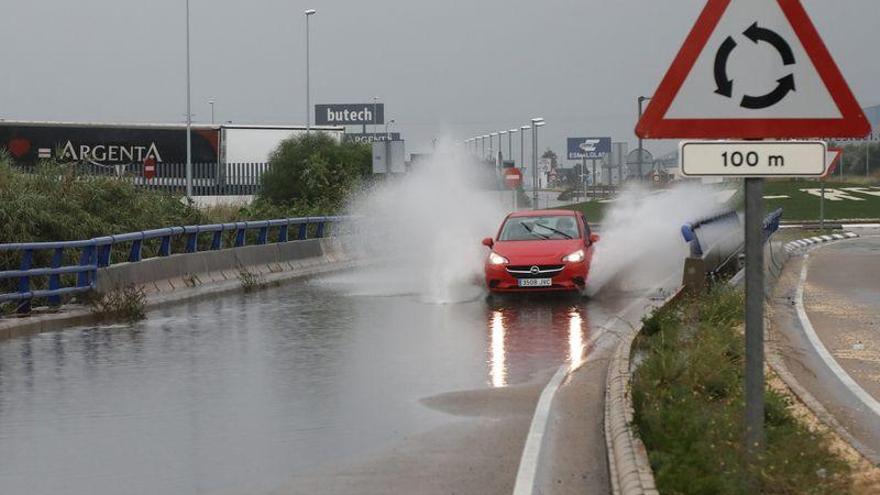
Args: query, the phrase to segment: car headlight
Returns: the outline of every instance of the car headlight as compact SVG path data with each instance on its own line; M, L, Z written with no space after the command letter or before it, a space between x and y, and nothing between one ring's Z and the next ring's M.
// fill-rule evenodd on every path
M585 253L583 249L574 252L562 258L563 262L575 263L584 261L585 257Z
M498 254L494 252L490 252L488 259L490 263L494 265L498 265L507 264L508 260L504 257Z

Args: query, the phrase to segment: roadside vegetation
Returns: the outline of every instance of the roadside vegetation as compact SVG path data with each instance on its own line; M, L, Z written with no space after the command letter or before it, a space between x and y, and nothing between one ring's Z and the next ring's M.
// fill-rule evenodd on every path
M707 294L688 297L657 311L645 320L643 332L636 342L637 360L642 361L634 375L632 386L635 428L646 446L660 493L669 494L834 494L851 493L853 474L849 465L832 450L830 437L810 429L795 418L788 398L768 388L765 393L765 423L767 443L764 453L750 463L744 448L743 431L744 392L743 388L744 342L742 323L744 300L742 291L720 286ZM758 479L760 491L749 485L748 479Z
M603 203L596 201L588 201L586 202L578 203L562 207L562 208L575 211L579 211L583 213L588 222L595 223L600 222L609 203Z
M107 320L132 322L141 320L146 317L145 308L146 300L146 296L142 288L133 286L127 286L121 288L94 298L89 301L94 315L103 320Z
M843 219L868 219L873 220L880 219L880 182L872 182L861 179L847 178L847 182L842 182L837 178L829 178L825 183L826 190L825 215L826 220ZM767 180L764 187L764 195L772 197L765 201L766 210L771 211L781 206L784 210L784 220L819 220L821 199L818 193L822 186L819 180ZM839 200L828 199L835 193L842 194Z
M327 134L317 132L311 134L297 136L282 142L270 158L270 169L263 177L263 186L260 194L248 213L263 212L266 219L265 214L276 212L294 213L298 215L331 214L340 210L350 195L368 182L372 175L372 153L369 145L357 143L339 143Z
M177 197L140 188L128 182L109 177L76 178L64 165L48 161L39 165L34 173L22 173L13 169L0 156L0 243L76 240L117 233L121 233L175 225L197 223L203 218L199 211L185 204Z

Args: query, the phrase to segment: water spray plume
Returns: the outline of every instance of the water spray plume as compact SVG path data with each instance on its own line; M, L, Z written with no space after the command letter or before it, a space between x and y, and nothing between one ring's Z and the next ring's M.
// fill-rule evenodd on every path
M688 254L688 247L682 237L680 228L683 224L720 211L723 207L719 202L718 189L694 184L681 184L667 190L652 191L639 187L629 187L613 202L601 221L601 240L597 245L588 282L588 294L596 294L606 288L633 290L654 287L665 281L669 276L682 273L684 259Z
M351 201L349 212L354 218L348 227L353 233L349 248L378 260L377 264L342 277L331 277L328 283L345 284L350 293L376 296L413 295L428 303L450 303L473 299L483 295L482 269L487 250L480 242L482 238L493 236L507 212L502 205L499 192L491 189L484 169L467 155L438 148L433 158L419 163L405 176L384 178L384 182Z

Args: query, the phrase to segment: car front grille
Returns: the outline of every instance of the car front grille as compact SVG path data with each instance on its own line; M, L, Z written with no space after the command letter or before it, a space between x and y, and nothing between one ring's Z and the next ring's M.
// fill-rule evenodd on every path
M516 278L551 278L563 271L564 265L515 265L506 267L507 272L512 276ZM537 272L532 271L534 267L537 267Z

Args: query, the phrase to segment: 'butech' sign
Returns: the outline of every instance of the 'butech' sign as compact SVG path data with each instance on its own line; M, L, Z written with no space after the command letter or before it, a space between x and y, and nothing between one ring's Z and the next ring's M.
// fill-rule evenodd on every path
M315 125L351 125L384 124L384 104L378 103L365 103L363 104L321 104L315 105Z

